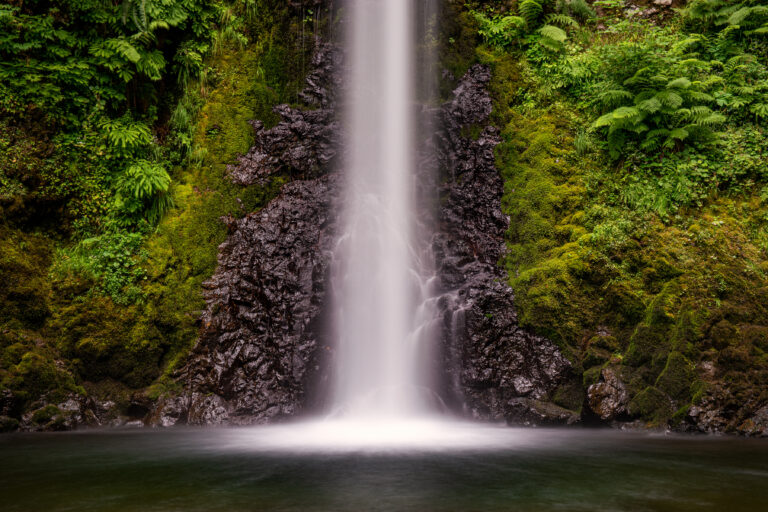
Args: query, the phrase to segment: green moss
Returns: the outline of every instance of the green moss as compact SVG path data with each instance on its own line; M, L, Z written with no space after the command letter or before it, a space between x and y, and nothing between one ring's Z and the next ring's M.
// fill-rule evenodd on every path
M620 369L639 417L660 424L673 416L672 400L676 409L701 399L715 384L725 384L734 392L733 409L741 409L748 400L765 400L756 382L767 383L766 362L768 311L767 256L768 206L751 195L713 197L696 208L678 211L673 217L633 209L632 187L638 178L610 161L588 141L588 123L581 105L552 90L525 57L478 48L477 59L492 67L493 122L501 129L502 143L496 147L496 163L505 181L502 207L510 219L507 254L503 262L509 272L521 325L555 341L582 375L584 388L598 381L602 367L612 363ZM696 369L701 363L714 364L717 371L700 375Z
M49 315L48 298L50 284L47 278L47 269L51 259L52 243L44 237L25 233L21 230L9 228L0 224L0 272L3 282L0 288L0 325L10 323L18 327L33 328L41 326Z
M28 350L18 362L7 367L0 372L0 388L10 390L16 397L22 406L44 394L48 395L52 401L63 398L67 392L82 393L82 388L77 386L72 375L55 360L49 348L32 345L27 345Z
M225 168L250 148L255 134L248 121L259 119L269 126L279 120L271 108L278 103L294 101L310 62L313 35L300 27L284 2L257 0L260 15L247 22L250 44L244 48L225 47L212 62L206 81L187 91L186 104L195 114L190 164L172 170L174 207L144 241L133 261L138 266L140 291L131 305L118 305L85 276L74 273L49 274L49 266L62 256L53 249L67 240L52 241L48 234L27 234L19 228L0 225L0 270L13 286L0 289L0 324L13 329L0 336L0 387L13 390L24 408L45 393L51 402L69 392L86 393L76 382L84 382L89 394L123 403L132 391L151 385L155 396L175 386L168 374L180 365L198 336L198 320L205 305L201 285L216 269L218 247L228 234L221 217L239 217L257 210L275 197L286 178L275 178L266 186L240 187L230 183ZM4 192L15 193L18 199L22 183L6 179L0 175L0 207L18 219L26 204L7 203ZM25 172L43 161L36 157L19 162ZM0 146L10 140L0 125ZM56 195L66 201L69 193L65 186ZM7 152L0 160L12 158Z
M12 432L18 429L19 425L19 421L14 418L6 416L0 416L0 433Z
M552 397L552 401L559 406L578 413L580 412L584 401L584 391L577 381L571 380L566 384L559 386L555 391Z
M461 78L477 59L476 48L479 38L477 31L478 26L475 18L463 9L463 3L452 1L443 3L441 21L441 31L439 42L438 53L441 67L446 70L453 76L454 80L444 79L440 81L440 97L449 98L457 80Z
M597 367L595 366L584 371L582 375L582 381L584 389L588 388L589 386L598 382L600 378L602 370L602 367Z
M691 390L695 381L692 363L684 356L678 352L671 352L668 356L665 366L655 383L655 387L663 391L674 400L680 403L687 403L691 398Z
M636 415L647 421L653 426L662 426L672 417L673 413L672 405L668 396L657 388L651 386L646 388L633 397L629 405L630 414Z
M48 423L57 416L61 415L61 411L57 407L53 405L49 405L37 410L33 414L31 419L34 424L39 425L43 425Z

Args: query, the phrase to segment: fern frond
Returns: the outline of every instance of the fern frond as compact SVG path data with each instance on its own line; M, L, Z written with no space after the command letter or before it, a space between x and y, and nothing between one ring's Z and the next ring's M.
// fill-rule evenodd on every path
M729 25L737 25L741 22L748 16L752 9L748 7L743 7L738 10L729 16L727 21Z
M618 89L612 89L603 92L598 95L598 101L601 106L605 108L614 108L632 99L633 95L629 91Z
M562 29L553 25L544 25L537 31L545 38L547 38L559 43L563 43L567 38L566 32Z
M689 91L688 96L689 100L697 102L704 102L706 103L714 101L714 98L710 95L706 93L698 91Z
M750 106L749 111L759 118L768 118L768 104L764 103L756 103Z
M680 141L684 140L689 136L689 132L683 128L675 128L669 132L668 139L680 140Z
M724 115L716 113L711 113L710 115L700 118L695 119L694 124L698 126L705 126L710 127L718 125L723 123L727 120Z
M643 112L648 113L654 113L659 111L662 107L661 103L655 96L646 100L640 102L636 104L637 108Z
M578 28L579 24L576 20L569 16L564 14L551 14L545 17L545 21L547 24L554 25L558 25L562 27L569 27Z
M662 91L655 96L663 105L672 109L677 109L683 104L683 100L681 96L675 92L671 91Z
M518 5L518 10L521 15L526 21L529 27L534 27L543 11L542 5L536 0L524 0Z
M681 77L670 81L666 84L666 88L686 89L691 86L691 81L685 77Z

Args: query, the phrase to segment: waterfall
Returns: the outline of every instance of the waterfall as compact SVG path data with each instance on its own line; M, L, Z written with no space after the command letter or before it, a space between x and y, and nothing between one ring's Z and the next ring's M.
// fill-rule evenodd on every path
M349 151L343 169L346 182L342 206L342 234L339 240L332 279L334 289L336 314L335 335L338 341L333 401L340 415L356 417L375 415L401 418L429 411L429 393L424 390L431 376L422 374L429 364L423 360L432 342L433 303L430 299L431 259L418 240L424 238L416 221L416 183L414 142L416 73L414 68L416 49L414 19L416 14L413 0L351 0L346 44L348 56L347 94L344 113Z

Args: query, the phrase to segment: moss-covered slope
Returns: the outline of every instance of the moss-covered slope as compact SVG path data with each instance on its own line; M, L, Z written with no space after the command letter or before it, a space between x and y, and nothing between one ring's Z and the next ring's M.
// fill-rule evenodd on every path
M246 45L226 44L211 58L205 80L189 85L181 104L194 127L189 162L171 171L174 206L151 233L135 235L127 231L100 238L84 251L81 238L72 238L72 222L84 219L75 198L85 196L60 177L62 165L83 178L73 185L89 184L89 162L63 160L51 143L51 135L8 118L0 123L0 142L7 150L0 155L0 206L4 217L0 225L0 274L4 283L0 293L0 413L6 428L15 428L20 420L30 428L57 428L69 414L65 411L38 412L69 397L88 397L115 404L107 416L141 414L135 405L173 385L169 375L197 338L199 316L204 306L201 284L214 273L218 246L227 235L223 217L239 217L258 209L276 194L283 180L277 177L267 186L238 187L226 180L226 166L249 149L254 134L248 120L277 121L271 110L275 104L293 101L312 50L311 25L303 26L296 12L278 2L260 2L261 16L251 19L246 30L251 41ZM102 286L113 275L121 277L116 288ZM100 192L94 189L85 204L91 207ZM81 271L95 266L104 272ZM127 295L125 282L135 290Z

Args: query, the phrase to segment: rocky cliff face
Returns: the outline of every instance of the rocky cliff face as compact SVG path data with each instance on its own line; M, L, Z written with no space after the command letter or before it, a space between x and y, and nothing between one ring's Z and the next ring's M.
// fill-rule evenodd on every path
M180 376L186 392L162 403L151 419L154 424L253 424L296 415L317 403L328 378L331 341L324 339L325 295L336 222L335 215L340 179L333 171L342 147L335 110L341 54L328 45L319 48L304 92L305 110L282 105L275 108L283 120L269 131L255 121L256 145L229 170L233 180L239 184L263 183L277 172L296 177L267 207L240 220L225 219L231 233L220 249L218 270L205 286L206 310L203 315L200 339ZM442 288L439 304L444 323L441 360L435 363L445 368L443 393L451 406L472 417L530 423L574 421L573 414L549 402L554 391L570 378L570 365L550 341L527 334L517 327L512 292L499 265L508 219L501 214L502 183L493 163L493 149L498 140L494 127L485 127L477 139L461 136L464 130L487 123L492 106L486 88L490 75L487 69L477 65L462 79L452 101L430 115L439 125L422 162L424 168L442 168L440 221L432 243Z
M303 109L280 105L274 109L283 119L274 127L266 130L261 122L253 122L257 140L252 149L229 169L232 180L240 184L263 183L276 173L286 173L298 178L284 186L280 195L260 211L238 220L224 219L231 233L219 249L219 264L215 274L205 285L206 310L203 314L200 338L180 376L186 392L162 403L150 421L164 426L176 424L253 424L300 413L306 401L306 389L321 385L323 338L322 320L327 273L333 241L338 177L331 172L338 149L334 91L338 88L337 72L341 55L332 45L319 46L302 98L306 104Z
M491 99L486 89L490 78L490 70L477 64L463 77L452 98L440 112L436 154L444 177L440 190L441 204L438 227L433 244L438 271L444 291L440 304L444 322L443 338L445 374L451 402L469 416L478 419L506 420L512 423L556 423L577 421L576 414L551 402L555 391L573 381L571 366L552 342L519 329L514 306L514 295L507 281L506 271L499 266L504 249L509 220L501 211L503 183L494 163L494 148L500 141L496 128L487 124L491 109ZM484 126L476 139L461 134Z

